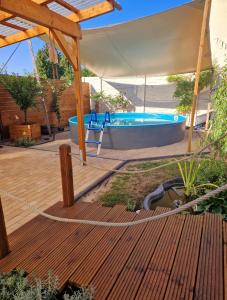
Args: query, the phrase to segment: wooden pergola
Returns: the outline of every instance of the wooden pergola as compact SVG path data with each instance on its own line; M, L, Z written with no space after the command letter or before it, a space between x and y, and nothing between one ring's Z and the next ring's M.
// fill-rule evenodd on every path
M28 39L46 34L49 36L52 35L71 64L74 70L76 97L76 102L78 122L78 135L80 152L84 161L86 161L86 152L84 136L83 103L82 99L81 86L80 63L80 40L82 36L79 22L87 20L112 11L115 9L121 10L121 6L114 0L85 0L87 1L72 0L0 0L0 48ZM71 39L69 44L67 38Z

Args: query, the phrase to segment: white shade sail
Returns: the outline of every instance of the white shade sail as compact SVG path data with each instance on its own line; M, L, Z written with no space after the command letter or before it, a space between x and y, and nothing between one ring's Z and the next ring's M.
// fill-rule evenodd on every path
M132 76L145 75L164 75L191 72L195 71L197 61L200 36L204 5L204 1L193 1L193 2L161 13L125 23L95 29L83 30L83 37L81 43L81 55L82 63L99 76L104 77ZM209 36L209 30L207 30L205 45L203 64L203 69L211 67L211 56Z

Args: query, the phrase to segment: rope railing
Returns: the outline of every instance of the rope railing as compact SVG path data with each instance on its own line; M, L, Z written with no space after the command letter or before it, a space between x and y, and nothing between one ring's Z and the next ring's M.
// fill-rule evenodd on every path
M180 162L189 160L198 156L199 158L204 151L222 140L226 137L227 137L227 131L226 133L216 140L206 145L197 151L179 159L172 159L174 160L157 166L152 167L148 169L142 170L121 170L113 168L106 168L91 162L82 161L79 155L79 154L74 153L70 153L71 156L81 162L83 165L107 172L117 173L122 174L133 174L148 173L171 165ZM24 148L27 150L31 149L33 150L47 152L54 153L59 156L59 151L55 150L46 149L42 149L33 147L28 147L30 148ZM99 159L98 157L95 159Z
M44 212L32 205L27 201L1 189L0 188L0 193L22 204L28 208L32 212L40 215L50 220L66 223L71 223L89 225L97 226L114 227L128 227L137 225L153 221L155 221L178 214L203 202L227 190L227 184L224 185L206 194L201 196L196 199L181 206L180 207L170 211L157 215L130 222L108 222L92 220L78 219L73 219L54 216L50 214Z
M193 153L187 155L187 156L180 159L174 159L174 160L167 163L162 164L148 169L142 170L123 170L107 168L100 166L93 164L95 163L87 162L83 162L83 164L89 167L92 167L96 169L110 172L124 174L133 174L148 173L171 165L179 162L186 161L193 158L198 157L196 156L200 157L203 152L210 147L215 144L219 142L226 137L227 137L227 131L226 133L216 140L206 145L197 151ZM72 152L70 156L75 157L75 156ZM79 156L78 158L77 156L76 159L80 160Z

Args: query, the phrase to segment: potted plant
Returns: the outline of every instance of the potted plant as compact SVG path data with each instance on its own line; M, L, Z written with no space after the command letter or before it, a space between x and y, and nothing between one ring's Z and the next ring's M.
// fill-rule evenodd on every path
M35 123L30 122L28 119L28 109L32 108L36 108L37 104L37 97L41 95L42 91L41 85L38 82L34 77L30 75L22 76L18 76L15 74L11 75L1 75L0 80L1 84L6 88L15 100L16 104L17 104L24 115L24 122L21 124L15 124L11 125L9 129L10 133L10 139L15 140L22 138L39 139L41 135L40 125Z

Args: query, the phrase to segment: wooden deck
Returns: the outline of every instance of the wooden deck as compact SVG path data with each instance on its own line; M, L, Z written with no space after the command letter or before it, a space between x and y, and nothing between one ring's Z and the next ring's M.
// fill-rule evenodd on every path
M14 195L26 200L42 210L46 209L55 203L62 200L61 180L59 158L57 154L47 151L58 151L59 145L65 143L70 144L67 132L56 135L57 141L34 147L38 150L4 147L0 149L0 189L9 192ZM186 152L187 146L187 133L185 139L178 143L172 145L161 147L122 151L106 149L102 149L101 158L88 158L88 162L92 162L93 165L104 168L104 170L97 169L92 166L86 167L82 167L77 159L73 156L73 174L75 195L85 190L91 185L108 173L106 170L114 168L124 160L133 159L140 159L149 157L154 158L181 154ZM28 211L19 203L0 193L2 200L7 230L9 234L33 218L35 214ZM75 144L71 144L73 153L78 154L78 148ZM199 145L195 141L194 146Z
M29 274L33 274L44 279L49 271L58 277L61 290L69 282L79 286L92 286L95 291L95 299L128 299L156 299L202 299L219 300L227 299L227 224L217 215L207 214L202 216L184 215L179 215L128 228L95 227L86 225L68 224L51 221L40 216L36 217L9 235L11 253L0 261L0 272L9 271L17 267L25 269ZM127 212L123 206L117 206L113 208L102 207L97 204L79 203L70 208L62 208L61 202L48 209L49 214L67 217L120 222L139 219L155 214L159 214L167 210L166 208L159 208L152 212L141 211L139 214Z

